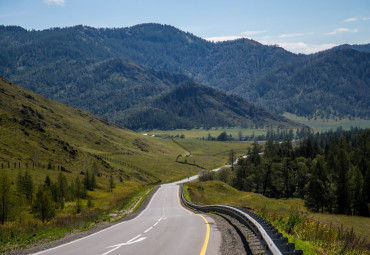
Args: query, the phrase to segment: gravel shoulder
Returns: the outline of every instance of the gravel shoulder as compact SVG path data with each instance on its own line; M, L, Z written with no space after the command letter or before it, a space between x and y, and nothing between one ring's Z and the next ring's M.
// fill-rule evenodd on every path
M259 255L266 254L263 248L257 238L250 229L245 226L238 221L228 216L220 214L208 213L206 215L214 219L215 226L220 233L221 231L222 242L218 254L225 255L241 255L248 254ZM213 254L212 252L208 254Z

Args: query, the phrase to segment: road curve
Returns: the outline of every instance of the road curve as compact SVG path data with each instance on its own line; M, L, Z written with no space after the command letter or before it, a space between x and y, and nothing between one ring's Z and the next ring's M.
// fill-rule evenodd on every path
M187 255L194 254L217 254L221 241L221 235L214 227L212 219L206 216L194 214L180 205L178 196L179 186L173 183L163 185L159 188L152 198L145 210L134 219L120 223L108 228L85 237L35 254L41 254L45 255L50 254L56 255L73 254L109 255L126 254L169 254L182 254Z

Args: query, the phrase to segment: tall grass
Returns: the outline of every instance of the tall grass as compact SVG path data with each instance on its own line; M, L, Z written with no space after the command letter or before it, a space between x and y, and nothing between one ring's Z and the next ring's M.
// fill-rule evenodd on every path
M337 228L330 225L323 224L306 215L297 213L296 211L291 211L287 216L275 213L269 213L264 207L260 210L256 210L257 214L269 221L279 229L296 238L301 240L310 242L313 246L321 248L315 251L320 254L370 254L370 241L365 238L362 238L353 231L353 229L344 229L343 226Z

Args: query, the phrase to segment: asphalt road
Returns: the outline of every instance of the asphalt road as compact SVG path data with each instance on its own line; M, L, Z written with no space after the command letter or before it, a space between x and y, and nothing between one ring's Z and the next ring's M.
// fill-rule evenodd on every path
M163 185L159 188L152 198L146 209L134 219L117 224L111 227L74 241L43 251L35 254L51 254L55 255L76 254L102 255L133 254L172 254L184 254L189 255L194 254L218 254L221 241L221 235L214 224L212 218L202 215L198 215L183 208L180 204L178 196L179 186L173 183Z

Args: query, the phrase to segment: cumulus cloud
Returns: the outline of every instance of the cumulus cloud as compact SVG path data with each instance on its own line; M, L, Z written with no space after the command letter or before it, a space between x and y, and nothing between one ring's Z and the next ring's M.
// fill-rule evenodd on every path
M358 32L358 29L353 29L353 30L346 28L338 28L333 31L328 33L325 33L325 35L334 35L340 33L349 32L354 33Z
M64 6L65 2L65 0L43 0L46 4L53 5Z
M310 54L329 49L334 47L338 45L334 44L308 44L301 42L283 42L281 43L277 43L277 45L285 49L294 53L297 53Z
M358 20L358 18L356 17L352 17L354 18L349 18L343 21L346 22L353 22Z
M260 30L257 30L253 31L246 31L239 34L246 36L250 36L260 34L265 33L268 31Z

